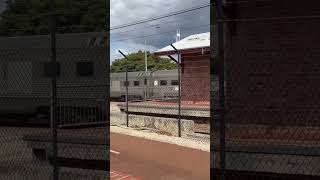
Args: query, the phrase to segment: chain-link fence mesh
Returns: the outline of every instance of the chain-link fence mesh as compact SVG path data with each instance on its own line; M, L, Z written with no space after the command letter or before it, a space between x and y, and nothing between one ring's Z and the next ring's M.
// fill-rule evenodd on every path
M107 76L107 49L103 43L107 42L103 33L86 33L82 34L57 35L57 98L56 113L58 129L58 153L55 158L52 152L52 131L50 118L51 96L51 80L52 74L50 40L49 36L30 36L6 38L1 38L0 58L1 76L1 84L0 88L1 100L0 138L1 143L0 158L0 179L53 179L53 160L57 158L60 171L60 179L104 179L108 177L109 154L108 123L108 102L106 101L108 85ZM91 39L96 39L96 43L90 45Z
M217 168L216 178L221 179L220 172L225 172L225 179L319 179L320 175L319 162L319 140L318 115L319 97L318 93L319 75L319 62L317 58L319 19L314 17L319 15L318 3L314 1L307 3L279 1L227 1L223 5L224 21L218 21L218 26L223 25L223 34L218 34L217 40L223 40L224 47L224 57L225 89L225 110L213 112L217 117L212 120L217 122L217 128L213 132L212 145L212 167ZM224 118L225 128L220 120L219 117Z
M185 116L192 116L195 124L195 132L209 135L210 131L210 67L208 66L210 63L209 54L196 54L194 55L184 55L183 60L181 64L182 68L181 88L182 94L182 102L185 102L186 107ZM190 111L187 110L190 109Z
M180 77L181 81L181 86L179 83L179 69L167 70L159 70L135 72L128 72L127 76L129 85L126 91L126 73L111 73L110 80L111 84L110 88L111 92L111 96L118 97L121 102L113 102L111 115L113 124L124 125L132 128L147 129L162 134L173 136L181 136L195 139L209 143L210 123L210 78L209 55L182 56ZM179 99L179 86L181 91ZM128 105L126 102L126 96L128 99ZM126 113L128 111L128 119Z
M45 162L46 155L40 149L45 146L50 149L51 143L44 144L38 141L29 141L29 137L35 135L41 136L50 133L50 122L46 107L50 107L50 78L46 76L43 70L44 65L50 60L50 53L49 49L29 45L37 41L37 38L26 37L22 38L15 37L9 38L1 37L0 57L1 77L0 90L1 102L0 110L1 114L0 123L1 151L0 164L0 179L49 179L52 175L52 166ZM41 43L46 44L50 42L43 40Z
M58 139L58 152L57 157L66 163L60 166L60 179L84 178L85 179L102 179L107 178L108 172L106 168L108 165L109 150L108 144L109 140L108 135L109 133L107 113L107 91L108 87L107 80L108 75L107 66L107 51L106 46L107 40L105 34L101 33L87 33L83 34L65 35L69 38L61 37L62 41L70 42L70 46L66 47L66 43L57 44L57 59L61 66L60 75L57 79L57 101Z
M107 179L109 175L109 118L109 102L107 101L109 85L108 77L109 69L108 51L109 37L105 31L109 23L108 16L109 2L99 0L89 1L28 1L2 1L0 11L0 108L0 140L1 144L0 157L0 179L62 179Z

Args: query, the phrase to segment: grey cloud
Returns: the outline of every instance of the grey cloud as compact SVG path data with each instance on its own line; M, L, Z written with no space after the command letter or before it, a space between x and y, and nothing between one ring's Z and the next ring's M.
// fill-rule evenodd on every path
M129 39L135 37L156 34L155 36L143 38L132 39L133 42L140 44L146 39L153 47L159 48L175 41L175 31L177 28L181 28L182 38L191 34L204 32L208 32L210 27L203 25L208 25L210 22L210 11L209 7L204 9L195 11L151 22L114 31L111 32L111 47L113 43L119 43L117 40ZM157 0L151 0L147 1L143 0L111 0L111 27L123 24L134 22L148 18L157 16L204 4L209 3L209 0L174 0L169 1ZM160 28L151 27L150 25L154 25L158 23ZM121 34L116 34L120 32L129 31ZM170 33L160 34L164 32L168 32ZM166 22L170 22L172 23L164 24Z

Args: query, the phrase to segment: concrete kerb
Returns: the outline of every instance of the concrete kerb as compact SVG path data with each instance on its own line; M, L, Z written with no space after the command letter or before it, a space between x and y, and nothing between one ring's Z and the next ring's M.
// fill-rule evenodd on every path
M210 142L205 142L194 139L189 139L182 137L176 137L172 136L162 135L149 131L140 131L136 129L130 128L131 127L119 126L114 125L110 127L110 132L113 133L123 134L125 135L137 137L146 139L165 143L172 144L189 148L203 151L210 152Z
M177 114L177 107L169 107L171 106L164 107L158 106L152 105L154 106L147 105L149 106L144 106L130 105L129 108L131 112L142 112L147 113L151 112L161 114L168 114L172 115L173 114ZM210 109L204 108L196 108L188 107L185 107L181 108L181 115L188 116L206 117L210 117ZM126 107L124 105L118 104L118 108L120 111L120 109L124 111L126 110ZM112 108L116 109L115 107Z
M159 130L173 135L174 136L178 136L178 120L176 119L170 118L156 117L146 116L134 115L130 115L129 118L129 126L132 127L143 128ZM194 122L191 120L183 120L182 118L181 123L181 134L184 135L194 134ZM111 123L111 124L118 125L126 125L126 115L123 113L111 113L110 119Z

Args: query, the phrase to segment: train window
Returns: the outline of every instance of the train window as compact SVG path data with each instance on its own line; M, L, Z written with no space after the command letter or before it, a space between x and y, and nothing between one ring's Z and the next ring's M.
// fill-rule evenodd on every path
M129 86L130 82L128 80L126 84L126 81L123 81L123 86L127 86L125 85Z
M77 65L77 72L78 76L93 76L94 70L93 66L93 62L78 62Z
M46 77L51 77L53 75L53 71L51 70L53 70L50 62L46 62L44 65L44 73ZM58 61L56 64L57 76L61 75L60 74L60 64Z
M177 80L171 80L171 85L179 85L179 81Z
M139 86L139 81L134 81L134 86Z
M161 80L160 82L160 86L166 86L167 85L167 81L165 80Z

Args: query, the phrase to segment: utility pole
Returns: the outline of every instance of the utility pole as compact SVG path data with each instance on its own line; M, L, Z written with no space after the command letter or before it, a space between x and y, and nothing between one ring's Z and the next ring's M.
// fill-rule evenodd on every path
M144 81L145 89L145 94L144 92L145 98L144 98L146 102L147 99L147 92L148 88L147 77L147 70L148 72L147 63L147 40L145 40L145 77Z
M180 34L180 29L177 29L176 40L176 42L180 41L181 33Z
M147 68L147 40L145 40L145 71L146 73L148 69Z
M177 65L178 71L178 84L179 82L178 87L178 134L180 138L181 136L181 83L182 85L181 80L181 56L179 52L173 44L171 44L171 47L176 51L178 56L178 60L176 61L175 61ZM177 36L176 40L177 42L180 41L180 29L177 29L177 33L176 38ZM170 56L168 57L172 59L173 61L174 59Z

